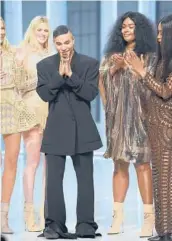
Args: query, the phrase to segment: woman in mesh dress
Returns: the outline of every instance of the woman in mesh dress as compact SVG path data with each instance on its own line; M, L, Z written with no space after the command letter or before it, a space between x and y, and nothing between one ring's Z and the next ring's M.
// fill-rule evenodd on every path
M127 61L134 71L142 77L142 83L150 89L152 93L149 106L148 131L150 139L152 152L152 159L153 179L154 189L155 211L155 227L159 237L153 237L148 240L168 241L172 240L171 236L172 232L172 15L169 15L161 20L158 26L158 34L157 38L158 46L158 57L156 67L155 75L153 75L143 67L143 62L132 52L126 59Z
M47 17L41 16L35 16L31 21L27 29L23 40L18 49L18 54L22 61L23 67L25 71L25 77L23 78L21 92L24 102L30 110L31 109L35 114L35 118L38 124L38 126L34 128L31 127L29 130L23 132L23 138L26 151L26 166L24 172L24 194L25 200L24 209L25 229L30 232L36 232L44 229L44 213L45 183L45 161L43 161L44 166L43 171L43 186L42 198L39 212L35 215L36 208L34 204L34 192L36 172L40 163L41 157L40 149L42 140L43 130L44 130L48 113L48 104L42 101L36 92L37 80L38 82L36 66L38 62L52 54L50 45L49 41L50 33L50 29L49 22ZM43 160L45 157L43 154Z
M155 57L155 53L156 39L153 28L149 20L143 14L132 12L128 12L118 19L110 34L105 51L105 57L100 67L100 78L99 83L100 93L105 107L106 123L107 147L105 158L112 158L115 164L113 178L113 195L114 199L113 222L108 234L116 234L120 232L122 224L124 220L123 208L125 199L129 184L129 164L134 163L137 175L139 187L144 206L144 221L140 235L142 237L151 237L154 224L153 196L152 191L152 174L150 164L150 148L148 140L147 129L145 121L147 109L147 101L151 92L138 81L138 76L131 72L129 67L125 64L125 57L128 52L133 51L139 56L143 53L145 62L145 66L151 71Z
M5 24L2 18L0 18L0 31L1 29L0 38L0 88L1 92L0 99L0 134L2 134L5 146L4 166L4 170L2 180L1 210L1 229L2 233L12 234L13 232L10 228L8 224L8 220L9 206L11 198L16 177L18 154L19 156L21 137L21 132L29 130L32 126L32 128L38 124L36 120L35 115L27 106L24 102L20 94L24 72L21 61L16 56L15 49L11 47L6 37Z

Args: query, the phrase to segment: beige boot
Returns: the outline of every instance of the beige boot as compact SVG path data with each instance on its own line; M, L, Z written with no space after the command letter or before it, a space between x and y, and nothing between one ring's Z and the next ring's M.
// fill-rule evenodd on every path
M114 206L112 226L111 226L109 231L108 234L119 234L121 231L123 224L124 217L123 210L123 203L115 202L114 201Z
M31 232L40 232L42 229L36 224L34 212L34 208L32 203L25 203L24 211L25 227L26 231Z
M151 237L153 234L154 225L155 221L154 209L152 204L145 204L144 207L144 222L141 230L140 237L141 238Z
M4 234L13 234L13 231L9 228L8 223L8 219L9 207L9 203L1 203L1 232Z
M42 205L40 211L38 215L39 215L39 219L38 217L39 221L39 225L42 231L45 227L45 223L44 212L44 205Z

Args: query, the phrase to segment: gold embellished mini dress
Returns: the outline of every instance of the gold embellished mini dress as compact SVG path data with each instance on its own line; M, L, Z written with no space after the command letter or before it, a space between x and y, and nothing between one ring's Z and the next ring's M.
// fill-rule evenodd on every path
M38 95L36 91L37 83L38 80L37 75L37 71L36 67L37 63L43 59L44 58L49 56L49 55L48 51L41 52L33 51L30 49L25 59L24 64L25 73L25 77L22 84L21 91L22 97L24 101L28 108L32 110L35 114L35 120L39 125L40 132L42 133L45 127L48 113L48 103L44 102Z
M22 98L20 91L22 84L22 80L24 75L24 71L23 67L17 67L15 59L15 52L9 51L4 51L1 55L1 68L5 75L1 79L1 83L0 87L1 91L0 100L0 132L2 135L7 134L12 134L22 132L27 130L37 125L38 123L35 117L35 113L27 107Z

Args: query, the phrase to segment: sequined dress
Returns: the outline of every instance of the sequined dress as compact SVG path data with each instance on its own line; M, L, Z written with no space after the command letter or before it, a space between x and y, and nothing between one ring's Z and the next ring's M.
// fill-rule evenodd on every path
M105 107L106 125L107 147L105 154L104 153L105 158L111 158L115 161L122 162L132 162L137 164L150 161L150 147L147 132L146 116L147 112L147 106L148 100L150 96L150 91L142 83L138 81L138 77L131 73L131 71L127 68L117 70L113 76L111 76L110 71L110 67L115 66L115 62L111 62L110 58L105 58L102 62L100 69L100 80L103 86L106 102ZM155 56L152 54L148 54L144 57L145 61L145 66L150 70L148 71L153 71Z

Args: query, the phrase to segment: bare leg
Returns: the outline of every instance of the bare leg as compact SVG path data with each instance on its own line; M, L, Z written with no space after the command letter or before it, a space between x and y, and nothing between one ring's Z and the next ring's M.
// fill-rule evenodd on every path
M139 188L143 203L146 204L153 204L153 195L152 178L152 171L149 163L145 163L140 165L135 166L137 175Z
M128 172L129 167L129 163L122 161L124 162L116 162L115 167L114 165L113 184L113 197L114 201L113 214L113 220L112 225L108 233L109 234L115 234L120 233L122 223L123 223L124 216L123 213L123 204L125 199L129 184L129 170Z
M35 128L28 131L23 134L26 151L27 155L26 166L24 173L24 189L25 201L28 203L33 203L33 196L35 177L36 171L40 161L40 153L41 137L38 129L36 128Z
M39 130L38 128L35 128L28 131L23 134L25 146L26 148L27 157L26 166L24 173L24 185L25 205L25 219L26 229L31 232L41 231L41 228L37 226L35 221L34 214L33 196L34 192L34 187L36 171L38 166L40 162L40 149L42 137L42 135L40 135Z
M114 202L116 202L123 203L125 199L129 184L129 170L128 172L129 167L129 163L124 162L122 163L116 163L114 166L113 183L113 194Z
M2 179L2 188L1 207L1 221L2 221L1 225L2 233L13 233L11 229L9 228L8 223L8 219L9 205L11 198L13 190L16 177L17 163L20 147L21 135L22 134L18 133L16 134L4 135L3 137L5 145L5 150L4 167L4 171Z
M6 135L3 136L5 145L5 151L4 166L4 170L2 180L2 197L1 202L5 203L9 203L11 198L12 193L16 177L17 163L19 153L20 149L21 134L19 133L16 134Z
M154 219L153 200L152 173L152 171L149 163L145 163L143 164L137 165L135 166L136 170L139 188L142 199L144 206L144 221L141 232L141 237L148 237L152 236L153 232L154 223Z

